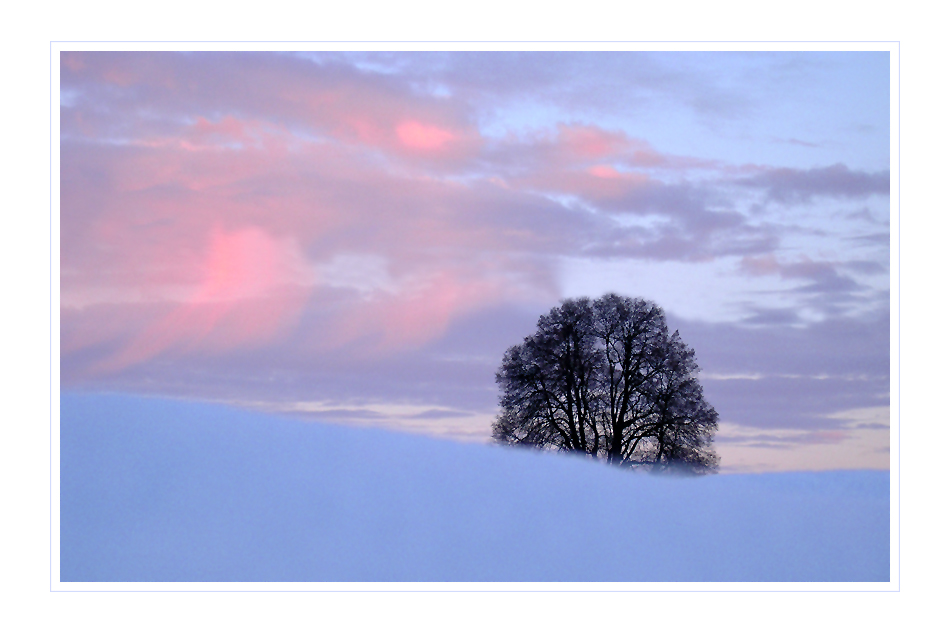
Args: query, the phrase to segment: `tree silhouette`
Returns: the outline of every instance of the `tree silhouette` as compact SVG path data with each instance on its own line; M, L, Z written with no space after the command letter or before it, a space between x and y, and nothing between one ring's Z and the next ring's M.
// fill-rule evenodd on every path
M677 332L669 334L662 309L650 301L608 294L594 301L587 298L566 300L538 320L537 332L507 350L495 378L501 389L501 412L493 425L493 438L504 444L529 446L541 449L584 453L616 465L660 471L708 473L717 471L719 459L711 445L718 426L718 414L704 399L693 350L685 345Z

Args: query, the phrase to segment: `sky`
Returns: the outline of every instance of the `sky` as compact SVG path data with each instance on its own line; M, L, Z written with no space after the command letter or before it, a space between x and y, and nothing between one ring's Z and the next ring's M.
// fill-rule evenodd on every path
M533 332L537 318L564 298L615 292L656 301L696 354L707 399L721 415L716 444L724 471L889 468L890 377L890 72L887 52L713 52L355 53L65 52L60 57L60 364L63 391L134 393L222 403L316 421L389 428L473 442L487 442L499 395L493 377L505 350Z

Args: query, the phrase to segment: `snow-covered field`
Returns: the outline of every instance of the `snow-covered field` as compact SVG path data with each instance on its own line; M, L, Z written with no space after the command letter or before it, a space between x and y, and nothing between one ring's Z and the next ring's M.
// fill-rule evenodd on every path
M872 471L727 475L682 479L638 475L577 458L456 443L383 431L313 424L204 404L116 395L65 394L61 398L61 581L887 581L889 577L889 473Z

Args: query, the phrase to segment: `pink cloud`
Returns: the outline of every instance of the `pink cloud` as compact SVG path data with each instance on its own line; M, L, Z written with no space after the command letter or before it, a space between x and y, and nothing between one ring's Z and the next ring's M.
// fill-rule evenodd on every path
M602 162L610 160L637 167L661 167L684 168L708 166L708 162L688 158L667 156L657 151L645 140L630 137L624 132L606 130L596 126L559 125L555 147L563 162L579 164L588 164L592 161Z
M307 282L305 261L290 240L281 243L257 227L249 227L228 233L216 227L212 232L207 260L205 280L193 301L198 302L232 301L236 299L265 296L272 288L281 284Z
M502 301L508 294L508 290L497 280L445 270L408 283L410 287L394 293L380 293L371 298L339 306L328 328L313 332L311 342L317 349L331 349L355 345L356 354L375 356L392 354L399 351L418 347L443 335L454 319L474 309L492 305Z
M405 121L396 127L397 136L402 143L410 149L428 151L439 150L448 143L456 139L456 135L450 131L436 126L425 125L416 121Z
M211 234L203 268L203 281L194 291L189 299L147 327L118 352L93 368L93 373L113 372L144 361L171 349L184 350L220 350L264 344L274 338L284 328L295 322L306 300L312 275L303 257L292 240L278 240L255 226L228 232L216 227Z
M182 354L192 350L221 351L273 341L297 320L310 296L306 284L292 281L309 258L324 263L340 253L370 253L389 263L397 287L356 300L311 307L327 321L328 329L310 326L309 341L316 350L356 343L381 354L418 346L441 336L456 318L472 311L543 290L555 300L556 284L518 259L494 266L478 254L501 262L508 249L568 240L573 234L550 228L555 216L543 214L529 221L505 209L516 199L499 201L495 190L439 179L439 172L480 153L482 139L463 114L443 104L352 77L312 83L285 68L249 70L243 83L257 86L253 94L229 82L231 75L208 77L183 64L166 68L180 89L165 94L166 84L151 85L154 100L165 104L190 91L192 112L167 126L151 127L148 120L132 116L126 123L127 145L77 148L63 160L66 178L63 226L76 227L62 255L63 267L80 271L65 290L81 306L95 302L82 297L87 290L110 286L123 301L179 302L160 317L141 318L140 335L117 332L112 342L128 342L99 368L115 371L163 354ZM617 197L649 180L623 164L623 153L645 148L643 143L595 127L563 126L538 153L561 165L527 184L599 198ZM133 72L140 82L150 83L149 67L163 60L93 58L90 73ZM221 115L200 107L205 82L218 81L219 99L240 106ZM380 151L403 161L379 162ZM107 178L87 179L88 169ZM87 199L80 212L70 206ZM516 278L523 272L534 287Z
M466 279L445 270L433 276L422 289L399 298L389 306L385 316L384 327L385 337L383 343L383 348L397 348L415 345L438 337L444 332L453 318L477 306L489 305L503 296L503 289L491 280L482 278Z
M325 351L346 348L347 354L369 359L418 348L441 338L456 321L472 313L500 305L527 301L546 306L558 299L557 285L547 270L524 270L525 265L502 253L476 258L422 257L417 253L403 253L396 255L386 274L387 283L369 292L354 285L349 291L322 289L315 298L314 307L319 306L320 323L310 330L306 346L313 351ZM453 239L447 232L446 237L450 244Z
M437 153L440 161L451 159L453 163L473 156L480 146L479 132L459 105L374 79L362 73L315 65L306 60L245 55L183 57L179 54L128 53L124 54L80 53L64 59L64 85L81 87L109 83L123 87L136 86L136 91L125 95L125 107L134 108L139 98L145 106L190 119L200 112L195 130L240 135L241 129L233 126L237 120L259 120L318 137L395 154L422 158ZM156 124L153 120L137 119L133 124L144 129ZM106 129L115 122L104 116L96 124ZM208 121L209 112L221 112L218 123Z
M85 68L85 63L83 60L81 53L73 52L63 52L61 55L61 64L71 71L78 72Z
M63 281L71 309L115 301L115 311L131 315L141 302L178 303L161 315L143 313L136 318L136 329L106 328L85 339L83 328L71 329L68 351L93 346L121 349L94 367L99 372L116 372L160 355L182 355L194 350L217 352L274 341L296 321L310 296L296 275L307 266L304 249L315 262L330 261L336 253L373 253L392 264L392 276L404 283L396 291L376 293L371 300L315 307L332 327L310 327L313 348L338 347L354 341L373 341L366 349L382 354L423 344L442 335L457 316L533 290L507 278L521 263L499 272L483 262L468 264L467 259L532 237L525 227L499 230L495 223L511 220L509 214L470 214L472 188L434 178L399 178L365 160L365 147L320 139L293 137L282 125L229 115L217 119L199 116L173 134L145 136L128 145L95 147L64 153L63 227L72 237L63 244L63 269L77 272ZM458 130L410 119L402 133L419 147L399 150L453 155L473 140ZM386 132L370 121L367 128L381 147L396 143L398 126ZM85 323L83 318L71 311L63 318ZM89 172L108 178L88 179ZM99 288L111 289L104 300Z
M423 123L416 118L394 119L390 113L364 113L345 114L336 128L339 138L357 142L372 149L381 150L404 157L436 157L440 162L448 160L453 164L470 158L477 153L482 143L478 131L471 127Z
M581 170L577 169L549 170L522 179L518 182L529 187L547 191L579 196L597 202L623 198L637 188L648 186L654 182L647 175L636 172L621 172L609 165L599 164Z
M558 143L573 155L583 158L600 158L616 154L627 148L629 144L627 137L623 133L609 132L594 126L566 126L562 125L559 128Z
M599 178L612 179L621 178L621 174L612 166L608 165L596 165L591 167L587 170L590 174Z
M247 140L246 129L249 126L247 121L228 115L217 121L212 121L202 116L198 117L195 123L192 127L196 134L204 136L221 135L229 139L242 140Z

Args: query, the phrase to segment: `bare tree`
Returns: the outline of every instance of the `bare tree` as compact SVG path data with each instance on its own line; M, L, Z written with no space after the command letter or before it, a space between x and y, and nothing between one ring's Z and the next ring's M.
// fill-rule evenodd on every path
M662 309L652 302L609 294L595 301L585 298L567 300L539 319L537 332L506 352L495 379L501 388L501 411L493 426L493 436L498 442L541 449L584 453L613 464L656 471L671 470L699 473L716 472L719 460L711 445L718 426L718 414L703 398L694 351L683 343L678 332L669 334Z

